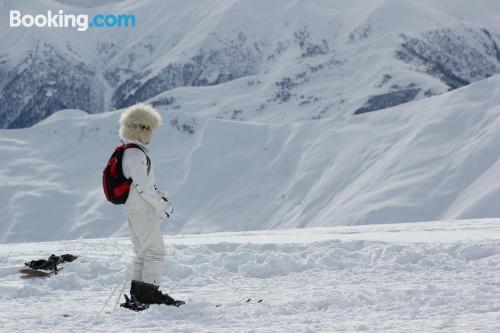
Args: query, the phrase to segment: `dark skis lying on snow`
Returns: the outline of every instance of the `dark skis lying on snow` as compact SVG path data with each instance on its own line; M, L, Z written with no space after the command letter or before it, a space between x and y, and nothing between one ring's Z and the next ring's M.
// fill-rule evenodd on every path
M67 262L71 262L77 259L77 256L70 254L65 254L58 256L51 254L48 259L33 260L25 263L25 267L20 269L19 273L24 274L20 277L24 278L39 277L47 277L57 273L63 269L62 264Z

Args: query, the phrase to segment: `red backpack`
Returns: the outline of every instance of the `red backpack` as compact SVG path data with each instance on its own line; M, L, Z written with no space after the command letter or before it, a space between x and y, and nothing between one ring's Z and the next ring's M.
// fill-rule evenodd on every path
M107 164L103 172L102 180L103 182L103 189L107 200L114 204L124 204L128 197L131 184L133 180L124 176L122 168L122 160L125 149L132 148L136 148L140 149L144 152L141 147L136 144L131 143L129 144L123 144L116 147ZM149 159L146 154L148 161L149 163Z

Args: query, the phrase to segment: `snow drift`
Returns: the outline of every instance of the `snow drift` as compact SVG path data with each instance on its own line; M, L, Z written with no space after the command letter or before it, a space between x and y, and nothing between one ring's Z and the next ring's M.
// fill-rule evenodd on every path
M498 299L500 295L497 272L500 268L500 239L499 220L475 220L469 221L342 227L195 235L165 236L168 256L163 272L163 289L188 303L180 308L153 305L146 311L137 314L121 308L111 314L112 303L97 321L92 319L115 285L121 282L124 269L133 256L130 240L117 238L0 245L0 307L2 332L28 331L36 327L38 332L66 332L71 331L104 332L143 331L220 332L234 331L247 332L330 332L334 331L419 332L495 332L500 328ZM82 255L77 261L67 264L59 274L48 279L24 280L18 277L17 269L27 260L65 252Z

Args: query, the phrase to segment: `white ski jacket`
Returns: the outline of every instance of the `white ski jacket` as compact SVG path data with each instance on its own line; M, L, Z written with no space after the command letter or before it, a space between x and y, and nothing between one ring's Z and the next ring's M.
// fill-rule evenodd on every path
M149 158L149 166L146 154L149 156L149 150L143 144L138 141L125 139L123 140L125 144L131 143L139 145L143 150L136 148L129 148L124 151L122 162L122 169L124 176L133 180L125 206L126 211L133 212L142 212L153 209L158 217L164 217L167 202L163 199L161 194L156 187L154 170Z

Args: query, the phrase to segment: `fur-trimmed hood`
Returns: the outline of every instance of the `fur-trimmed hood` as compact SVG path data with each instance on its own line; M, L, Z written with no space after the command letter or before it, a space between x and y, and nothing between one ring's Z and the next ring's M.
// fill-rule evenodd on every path
M152 106L145 104L137 104L130 107L124 112L122 114L120 118L120 127L119 134L122 139L127 139L140 141L144 144L149 144L154 129L158 128L161 124L161 116Z

